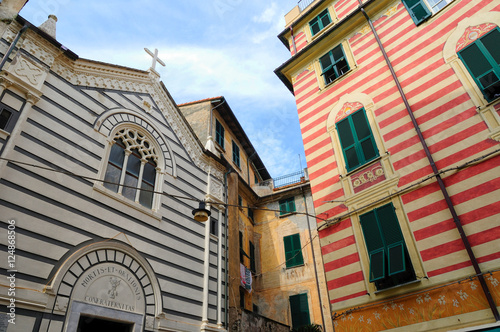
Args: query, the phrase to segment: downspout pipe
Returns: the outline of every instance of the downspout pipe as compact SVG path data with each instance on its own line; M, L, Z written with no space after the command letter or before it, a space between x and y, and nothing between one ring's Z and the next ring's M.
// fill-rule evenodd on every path
M28 25L24 25L23 27L18 33L8 49L0 63L0 71L4 69L3 68L6 63L7 62L10 55L16 46L16 45L23 34L29 27Z
M224 179L225 201L225 214L224 218L225 226L224 240L225 250L225 292L224 291L225 299L224 297L225 303L224 307L225 311L225 319L224 324L227 330L229 328L228 315L228 306L229 302L228 293L228 289L229 285L228 280L228 226L228 175L234 170L230 166L229 169L224 175Z
M426 143L415 117L397 76L383 45L375 29L371 20L365 10L361 1L362 0L358 0L360 10L365 17L373 33L379 47L386 62L406 108L426 155L435 176L440 189L443 195L448 208L453 218L453 220L468 254L488 303L496 321L500 321L500 316L495 303L484 279L483 275L466 234L465 233L460 220L449 195L448 192Z
M316 288L319 301L322 320L322 325L323 331L326 331L325 327L326 325L325 317L323 311L323 306L320 289L318 273L316 263L316 259L314 249L313 240L311 232L311 226L308 209L307 202L304 190L305 189L301 187L301 191L304 202L308 228L309 240L311 244L312 257L313 261L314 271L316 282Z

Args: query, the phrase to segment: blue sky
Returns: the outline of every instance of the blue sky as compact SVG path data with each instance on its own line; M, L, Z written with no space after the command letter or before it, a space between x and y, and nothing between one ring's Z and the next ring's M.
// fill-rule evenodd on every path
M30 0L20 14L32 23L38 26L46 20L49 14L57 15L57 40L81 57L144 70L151 66L151 57L144 51L145 47L159 50L159 58L166 63L166 67L155 66L177 104L218 96L224 96L256 149L271 175L275 177L297 171L306 165L294 97L272 71L289 58L290 54L276 36L285 28L284 15L298 3L294 0L185 0L181 1L165 0L143 0L139 1L119 0Z

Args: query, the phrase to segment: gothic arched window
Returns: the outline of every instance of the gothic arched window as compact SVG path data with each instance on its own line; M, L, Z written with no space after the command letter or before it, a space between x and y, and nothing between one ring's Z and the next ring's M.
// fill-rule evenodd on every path
M129 128L126 128L119 131L115 134L113 145L112 145L104 178L104 187L117 193L148 208L152 208L153 204L156 175L158 170L158 155L156 150L148 138L137 130Z

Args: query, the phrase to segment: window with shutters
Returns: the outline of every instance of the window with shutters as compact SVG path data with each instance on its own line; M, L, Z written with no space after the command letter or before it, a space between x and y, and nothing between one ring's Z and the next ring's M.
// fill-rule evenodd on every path
M232 141L232 159L236 166L239 167L240 167L240 150L236 142L234 141Z
M310 325L310 316L308 304L308 297L307 292L303 294L294 295L289 297L290 307L290 311L292 322L292 328L295 330L301 327L306 325Z
M489 102L494 100L500 97L500 29L497 27L458 52L458 55L477 85L480 89L485 99Z
M256 273L256 263L255 248L254 244L250 241L249 243L250 269L252 272Z
M0 110L0 129L4 130L5 129L6 129L10 119L11 119L12 113L12 112L4 107L3 106Z
M286 267L289 268L304 265L304 260L303 260L301 243L300 238L300 234L298 233L293 235L287 236L283 238L284 244Z
M370 127L364 108L362 108L336 123L336 127L340 142L347 171L351 171L378 157L379 153L376 145L374 136Z
M369 258L369 281L374 283L378 290L384 289L395 286L407 283L416 279L415 274L398 220L392 203L391 203L375 209L360 216L360 222Z
M115 134L113 144L110 150L107 167L105 173L103 186L108 189L117 193L128 199L151 209L153 205L155 185L158 169L157 165L158 161L158 153L149 138L136 129L126 128L119 131Z
M415 24L418 25L420 24L436 13L443 9L443 8L454 0L402 0L407 9Z
M321 67L321 76L323 76L324 81L325 85L330 83L347 73L350 69L347 56L344 51L342 44L340 44L318 59Z
M326 9L323 11L317 16L309 22L309 26L311 31L311 35L313 36L320 32L323 29L332 22L328 9Z
M220 145L220 147L224 149L224 141L225 130L221 123L216 119L215 132L215 138L216 142Z
M295 202L295 198L293 197L292 197L282 200L279 201L279 205L280 215L284 215L292 213L296 211Z

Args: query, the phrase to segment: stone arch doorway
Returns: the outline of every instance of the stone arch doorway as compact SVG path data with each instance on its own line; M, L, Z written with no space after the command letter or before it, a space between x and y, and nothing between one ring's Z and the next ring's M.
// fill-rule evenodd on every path
M123 243L115 241L105 241L88 245L72 254L61 266L55 276L52 284L55 297L53 315L61 315L65 316L63 332L92 332L109 331L126 332L155 331L156 323L155 318L162 312L162 303L159 285L151 267L145 259L133 248Z

